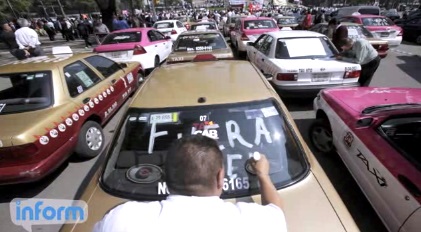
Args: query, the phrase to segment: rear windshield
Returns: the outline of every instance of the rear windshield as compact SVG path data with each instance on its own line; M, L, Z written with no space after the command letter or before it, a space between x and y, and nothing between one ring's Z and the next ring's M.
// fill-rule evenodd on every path
M227 48L227 46L225 41L223 37L218 33L205 33L207 34L185 35L180 35L174 47L176 52L177 51L202 51L206 50L207 51L212 50L223 49Z
M140 42L141 40L141 32L122 32L120 33L113 33L106 36L102 44L112 44L127 43Z
M46 108L53 104L52 81L51 72L47 71L41 71L39 72L22 73L4 74L0 75L0 114L6 114L24 112L32 111Z
M270 176L277 189L287 186L296 182L306 175L308 168L307 163L300 147L297 143L296 137L291 134L290 126L286 122L275 104L271 100L266 101L197 107L150 110L133 109L129 110L117 132L112 143L102 180L102 185L108 192L128 198L141 200L150 199L162 199L168 194L163 173L167 151L172 142L180 137L193 134L201 134L217 140L224 155L226 174L225 178L224 191L222 197L227 198L257 194L258 189L256 176L250 173L246 162L256 151L265 154L270 162Z
M262 29L273 28L277 28L277 26L273 20L246 20L248 21L244 21L244 29Z
M173 28L174 28L174 23L170 22L161 22L163 23L158 23L154 24L154 28L158 29Z
M357 11L361 14L364 15L380 15L380 13L379 9L371 8L373 9L367 8L361 8Z
M282 59L301 59L324 58L328 58L333 56L337 51L327 37L308 37L304 38L284 38L278 39L275 54L275 58Z
M362 18L363 25L366 26L391 26L395 24L388 18L385 18L375 17L373 18Z
M216 24L210 23L206 24L199 24L191 25L191 30L208 29L210 30L217 29L215 25Z
M277 21L278 24L296 24L298 23L296 18L278 18Z
M364 38L372 38L374 37L372 33L362 26L358 25L349 25L347 26L348 30L348 37L353 39Z

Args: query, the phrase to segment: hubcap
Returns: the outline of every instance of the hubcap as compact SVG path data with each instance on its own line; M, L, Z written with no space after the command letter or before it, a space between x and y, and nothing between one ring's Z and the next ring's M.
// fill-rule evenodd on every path
M138 76L138 81L139 83L144 81L143 75L139 73Z
M312 140L314 144L315 147L322 152L328 152L332 151L333 147L333 140L331 132L329 131L325 128L321 126L318 126L313 129L311 136L312 136Z
M86 142L88 146L91 150L98 150L101 146L103 142L103 140L101 132L98 128L94 127L90 127L87 131L86 136Z

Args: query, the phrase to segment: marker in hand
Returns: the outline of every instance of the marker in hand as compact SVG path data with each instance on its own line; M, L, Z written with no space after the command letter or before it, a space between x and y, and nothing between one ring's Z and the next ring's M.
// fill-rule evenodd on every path
M260 160L261 156L259 152L254 152L253 155L253 159L256 161Z

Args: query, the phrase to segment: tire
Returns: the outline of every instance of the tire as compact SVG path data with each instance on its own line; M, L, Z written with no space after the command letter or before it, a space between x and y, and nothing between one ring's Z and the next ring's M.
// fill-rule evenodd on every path
M138 86L140 86L140 84L144 82L145 78L145 76L143 72L144 71L139 71L137 75L138 79Z
M101 126L97 122L91 121L86 121L80 130L75 151L78 157L85 159L93 158L100 154L104 146L105 140L103 130Z
M154 67L154 69L158 68L160 64L160 61L158 56L155 56Z
M336 152L336 148L334 147L333 140L333 135L331 127L329 122L328 119L316 119L312 124L310 127L309 132L309 138L314 148L318 151L322 153L330 155L335 153Z

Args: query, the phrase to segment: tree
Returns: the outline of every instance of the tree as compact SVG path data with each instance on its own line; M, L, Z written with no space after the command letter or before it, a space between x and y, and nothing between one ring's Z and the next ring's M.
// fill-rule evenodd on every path
M18 17L22 15L27 13L32 5L32 0L8 0L13 9L13 13L8 4L7 0L3 0L1 1L0 2L0 16L5 18L9 18L14 17L14 13L18 16Z
M116 0L95 0L95 1L97 4L102 16L102 22L110 29L114 28L112 26L113 17L115 14L117 9L116 4Z

